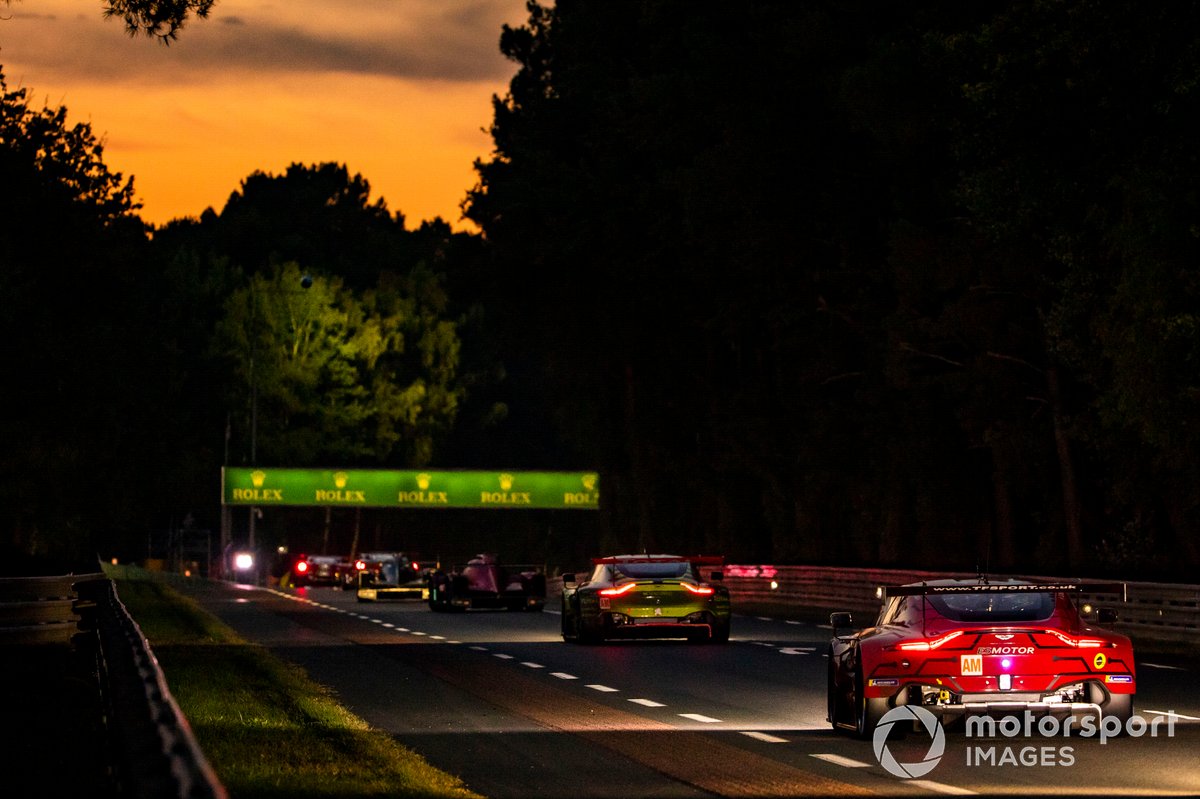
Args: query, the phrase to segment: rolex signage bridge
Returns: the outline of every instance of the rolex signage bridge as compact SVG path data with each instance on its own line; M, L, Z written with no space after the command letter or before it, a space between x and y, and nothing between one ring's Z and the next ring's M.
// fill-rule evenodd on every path
M226 505L255 506L302 506L382 508L565 509L598 510L600 497L598 475L593 472L505 471L369 470L328 470L260 467L223 467L222 472L222 502Z

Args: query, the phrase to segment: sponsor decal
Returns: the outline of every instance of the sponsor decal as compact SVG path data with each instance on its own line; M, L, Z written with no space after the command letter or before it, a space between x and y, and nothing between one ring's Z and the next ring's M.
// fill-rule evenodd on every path
M1093 663L1094 668L1098 670L1103 669L1107 663L1107 657L1102 653L1098 653L1094 656Z
M978 654L965 654L960 656L960 667L962 676L982 676L983 672L983 666L982 655Z
M1031 646L984 646L977 649L978 655L1030 655L1034 653L1035 648Z

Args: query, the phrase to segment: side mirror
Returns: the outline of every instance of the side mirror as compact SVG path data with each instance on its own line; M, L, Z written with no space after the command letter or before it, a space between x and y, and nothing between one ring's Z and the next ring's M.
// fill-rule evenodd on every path
M852 627L853 623L852 614L848 612L835 612L830 615L830 623L835 632L839 629Z
M562 576L562 581L564 585L570 584L574 584L576 581L576 575L573 573L564 573Z
M1107 608L1102 608L1098 610L1098 622L1103 625L1115 623L1118 619L1118 613L1115 609Z
M724 576L723 571L716 570L718 571L713 571L710 575L710 579L714 581L722 581Z

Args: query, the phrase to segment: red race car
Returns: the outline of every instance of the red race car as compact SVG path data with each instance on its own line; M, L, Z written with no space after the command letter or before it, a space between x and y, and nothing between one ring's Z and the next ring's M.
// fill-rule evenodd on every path
M993 582L982 580L941 580L882 588L884 604L874 626L848 634L837 634L852 624L850 613L831 614L835 637L830 641L828 681L828 719L835 729L849 729L859 737L870 737L882 715L897 705L918 705L948 722L970 714L1112 714L1124 725L1132 714L1136 683L1133 647L1128 637L1089 625L1072 599L1081 594L1124 593L1124 584L1040 583L1012 580ZM1100 623L1116 621L1115 611L1099 611Z

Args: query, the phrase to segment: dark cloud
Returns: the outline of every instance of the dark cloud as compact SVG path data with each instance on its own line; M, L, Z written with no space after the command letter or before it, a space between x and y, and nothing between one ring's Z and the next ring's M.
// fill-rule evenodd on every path
M9 48L18 61L72 75L110 81L148 83L205 81L241 73L344 73L422 80L459 82L501 80L516 68L498 52L502 25L524 22L524 0L475 0L471 2L445 2L441 0L359 0L334 4L313 5L324 17L296 24L282 12L274 16L268 9L253 15L245 13L222 17L219 4L208 21L192 20L176 42L167 47L146 38L129 39L110 21L86 17L69 20L39 21L32 15L24 16L24 27L41 31L42 47L29 40ZM64 40L72 43L68 50L60 46ZM294 13L299 3L284 8ZM44 46L57 38L57 46Z

